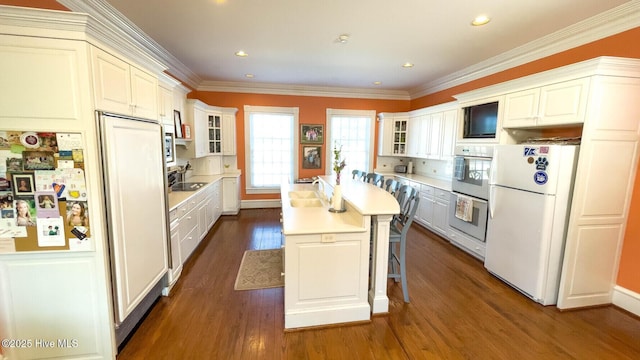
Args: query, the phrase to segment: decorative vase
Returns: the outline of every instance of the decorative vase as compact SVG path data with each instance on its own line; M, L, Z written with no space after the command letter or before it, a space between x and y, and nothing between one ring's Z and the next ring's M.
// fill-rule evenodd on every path
M341 211L342 209L342 194L341 185L337 184L334 188L332 200L332 208L336 211Z

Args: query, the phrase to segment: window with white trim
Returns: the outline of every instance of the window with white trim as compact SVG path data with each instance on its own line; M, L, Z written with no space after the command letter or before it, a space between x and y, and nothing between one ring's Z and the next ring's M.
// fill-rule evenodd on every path
M346 166L342 173L350 178L352 170L360 170L369 172L373 171L374 131L376 110L359 110L327 109L328 142L326 143L327 151L326 159L328 159L326 168L328 174L333 174L333 151L334 147L342 147L341 154L346 161Z
M297 107L270 107L245 105L244 109L245 127L245 160L247 176L246 187L247 194L266 193L279 193L282 182L293 182L297 176L298 158L295 146L298 142L298 115L299 111Z

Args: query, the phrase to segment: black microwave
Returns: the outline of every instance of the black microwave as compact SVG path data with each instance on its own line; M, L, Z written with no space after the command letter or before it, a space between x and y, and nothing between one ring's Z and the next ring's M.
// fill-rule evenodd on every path
M494 102L470 106L463 108L464 112L464 127L463 138L495 138L497 125L498 111L498 101Z

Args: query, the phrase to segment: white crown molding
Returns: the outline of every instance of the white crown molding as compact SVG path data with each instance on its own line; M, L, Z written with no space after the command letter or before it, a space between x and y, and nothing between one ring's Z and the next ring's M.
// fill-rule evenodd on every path
M477 89L467 92L455 95L453 96L462 104L496 96L569 80L596 75L640 78L640 59L634 59L614 57L602 56L538 73Z
M72 11L86 12L93 21L86 22L87 33L136 61L159 70L166 70L192 88L204 91L214 91L247 93L376 99L399 100L411 100L459 85L521 65L640 26L640 1L634 0L556 32L469 67L408 91L395 91L354 88L324 87L260 83L203 81L198 75L193 72L104 0L56 0Z
M5 34L22 34L30 36L36 36L52 38L62 38L76 40L87 40L86 32L90 19L87 14L73 13L66 11L48 10L44 11L39 9L4 5L0 5L0 33Z
M213 81L207 81L197 87L198 91L245 93L280 95L315 96L320 97L330 97L349 98L372 99L399 100L410 100L408 92L396 90L376 90L360 88L348 88L332 87L310 86L261 83L250 84L235 82Z
M134 58L140 57L140 48L144 51L147 59L151 59L157 64L155 69L167 70L173 75L188 85L194 88L203 80L194 73L133 23L104 0L56 0L61 4L73 11L86 13L97 20L102 26L109 30L101 34L100 40L127 56Z
M491 58L436 80L414 89L409 92L412 99L418 98L429 94L444 90L521 65L610 36L635 28L640 26L640 1L634 0L565 28L561 30L523 45Z

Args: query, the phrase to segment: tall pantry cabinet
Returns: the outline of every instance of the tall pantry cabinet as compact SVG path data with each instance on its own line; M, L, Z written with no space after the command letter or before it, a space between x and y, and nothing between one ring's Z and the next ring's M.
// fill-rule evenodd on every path
M119 39L108 26L85 14L0 6L0 67L6 69L0 81L0 122L2 130L23 131L35 130L56 133L80 134L84 161L84 173L90 218L91 246L77 250L17 251L12 246L14 239L0 239L0 339L41 339L56 345L46 348L26 344L20 347L3 347L2 355L11 359L32 358L77 358L114 359L117 352L111 288L106 219L95 110L99 109L158 120L158 81L155 75L164 70L161 65L145 55L135 56L137 50L124 39ZM127 52L127 57L113 55L119 43ZM104 34L111 34L107 45L102 42Z

